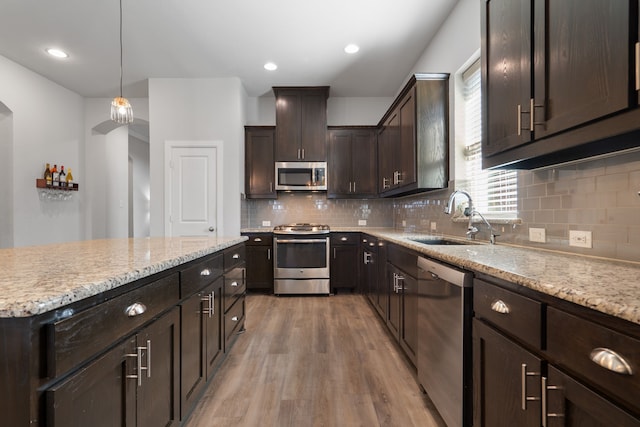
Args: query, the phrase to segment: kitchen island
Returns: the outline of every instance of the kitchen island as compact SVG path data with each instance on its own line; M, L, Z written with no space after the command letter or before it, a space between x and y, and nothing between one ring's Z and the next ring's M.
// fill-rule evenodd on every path
M196 403L191 396L180 396L181 383L193 380L182 376L187 371L206 372L204 378L193 379L199 391L222 359L218 356L228 350L233 341L232 333L242 329L244 322L244 236L224 238L143 238L97 240L0 250L0 377L0 408L6 425L66 425L71 418L75 426L97 417L104 423L147 425L157 423L159 419L145 420L140 408L164 408L150 412L165 417L160 420L176 426L188 415L189 407L181 407L182 402ZM181 325L196 315L195 326L217 319L208 329L201 328L203 344L194 343L196 354L185 354L189 345L181 346ZM206 345L220 348L211 355L197 353ZM201 366L192 369L184 364L187 360ZM205 358L216 361L205 367Z

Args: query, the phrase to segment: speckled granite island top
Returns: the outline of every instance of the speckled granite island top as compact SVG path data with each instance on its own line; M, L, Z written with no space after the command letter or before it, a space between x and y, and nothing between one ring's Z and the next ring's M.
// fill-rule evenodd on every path
M204 237L174 238L159 238L146 238L92 240L50 245L5 249L0 249L0 317L25 317L40 314L154 274L245 241L247 237L211 238Z
M620 262L562 253L517 247L503 244L491 245L485 243L474 245L443 245L433 246L412 242L409 238L419 236L381 230L360 230L377 237L405 246L432 258L454 265L498 278L635 323L640 325L640 264Z

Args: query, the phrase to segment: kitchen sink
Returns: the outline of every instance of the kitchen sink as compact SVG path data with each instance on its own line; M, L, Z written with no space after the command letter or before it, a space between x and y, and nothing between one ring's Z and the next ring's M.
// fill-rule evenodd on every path
M455 240L443 238L435 237L418 237L416 238L408 238L408 240L418 243L429 245L473 245L478 243L473 241Z

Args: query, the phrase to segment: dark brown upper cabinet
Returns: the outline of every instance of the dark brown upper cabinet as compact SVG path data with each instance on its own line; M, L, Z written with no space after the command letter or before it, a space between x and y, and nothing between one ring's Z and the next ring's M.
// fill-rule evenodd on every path
M449 115L448 74L415 74L411 78L380 122L378 157L378 191L382 197L396 196L447 187L449 178Z
M377 156L376 127L330 127L328 133L328 184L327 198L377 198Z
M329 93L329 86L320 87L273 87L276 101L275 161L326 161L327 152L326 147L327 112L327 101Z
M277 198L277 194L275 190L275 170L274 149L275 128L272 126L245 126L245 193L247 198Z
M529 169L575 160L637 146L640 134L640 112L638 108L638 59L636 53L638 37L638 0L568 0L556 2L541 0L484 0L482 15L483 166Z

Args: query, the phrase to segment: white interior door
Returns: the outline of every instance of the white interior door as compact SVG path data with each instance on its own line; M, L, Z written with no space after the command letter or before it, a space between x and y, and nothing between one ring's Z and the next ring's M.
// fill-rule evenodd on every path
M218 190L217 163L219 154L217 146L170 146L169 173L169 192L168 196L169 214L167 225L169 236L216 236L218 231L217 220L217 200Z

